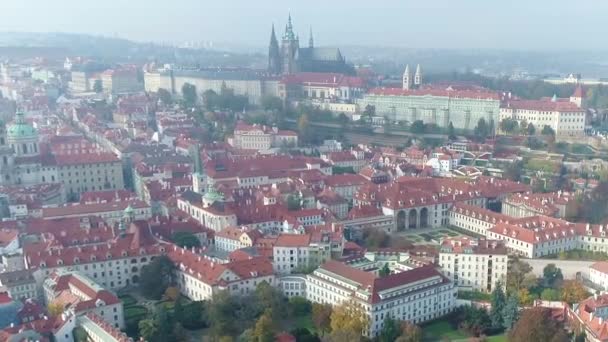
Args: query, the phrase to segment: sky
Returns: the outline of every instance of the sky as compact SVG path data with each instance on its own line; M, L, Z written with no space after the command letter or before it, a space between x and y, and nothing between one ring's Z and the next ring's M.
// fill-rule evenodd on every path
M0 31L84 33L118 37L141 41L171 42L190 41L211 41L252 47L268 45L270 27L274 22L280 35L284 30L288 13L292 14L294 26L302 42L307 42L309 29L312 25L317 45L338 46L351 45L408 47L412 48L547 49L586 49L603 48L604 37L608 36L608 26L604 24L608 8L608 1L600 0L352 0L155 0L0 0Z

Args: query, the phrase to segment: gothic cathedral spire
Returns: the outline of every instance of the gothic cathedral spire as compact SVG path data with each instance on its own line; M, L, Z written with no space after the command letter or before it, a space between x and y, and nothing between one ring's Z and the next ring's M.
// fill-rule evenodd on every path
M281 63L280 52L278 42L276 36L274 24L273 23L271 34L269 46L268 63L268 71L272 74L281 74Z
M310 27L309 38L309 48L314 48L314 40L313 35L312 26Z
M407 64L403 75L403 88L404 90L408 90L411 89L412 84L412 80L411 73L408 65Z

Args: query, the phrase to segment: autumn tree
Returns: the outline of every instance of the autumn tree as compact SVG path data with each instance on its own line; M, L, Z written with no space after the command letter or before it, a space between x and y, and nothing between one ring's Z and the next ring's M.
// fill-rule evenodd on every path
M309 121L308 114L302 114L298 120L298 127L299 137L301 141L305 143L309 143L311 138L312 133L310 129L310 125Z
M275 333L274 328L272 314L272 310L267 309L263 315L258 319L255 325L253 333L254 341L259 342L273 342Z
M368 326L368 319L365 313L358 308L357 308L355 304L351 302L345 302L334 308L331 315L331 326L332 332L342 330L351 331L361 335Z
M331 305L326 304L312 303L312 320L315 327L322 334L330 330L331 325L331 321L332 309Z
M532 268L527 262L523 261L516 257L515 257L509 261L509 265L507 277L507 293L516 293L524 287L525 281L527 276L532 270Z
M517 293L517 295L519 299L519 303L524 306L532 305L535 298L533 294L531 294L528 288L525 287L520 289Z
M164 294L164 298L173 302L177 301L180 295L180 292L178 288L174 286L171 286L166 289Z
M145 340L148 341L152 340L156 335L158 331L158 327L155 320L151 318L148 319L144 319L138 322L139 332L140 336Z
M51 317L57 317L61 315L64 311L64 307L62 303L57 301L53 301L48 304L47 308L48 312Z
M537 308L528 309L522 312L521 316L517 322L510 331L508 335L508 340L512 342L549 341L555 342L568 341L568 339L563 340L563 329L556 320L552 318L550 309L535 307Z
M422 341L422 329L418 326L408 321L401 322L401 335L394 341L399 342L418 342Z
M573 304L581 301L586 298L590 296L590 294L585 288L581 282L576 280L565 280L561 292L561 299L569 304Z
M549 288L545 288L541 293L540 297L542 300L551 301L559 301L561 297L560 291L556 289Z

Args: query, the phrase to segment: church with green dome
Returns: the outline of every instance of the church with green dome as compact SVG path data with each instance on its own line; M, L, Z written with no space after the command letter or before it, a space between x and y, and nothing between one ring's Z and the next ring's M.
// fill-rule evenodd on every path
M25 120L25 116L23 112L17 112L14 122L7 127L6 132L6 139L8 144L13 150L17 156L34 156L39 155L39 138L37 130Z

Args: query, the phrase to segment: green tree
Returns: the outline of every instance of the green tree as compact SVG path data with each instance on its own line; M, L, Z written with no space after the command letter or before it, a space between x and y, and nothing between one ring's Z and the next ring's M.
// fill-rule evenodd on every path
M490 132L490 128L488 124L484 118L480 118L475 128L474 129L474 138L478 141L479 141L483 142L489 134Z
M159 88L157 93L160 100L165 104L167 104L167 105L172 103L172 97L171 93L167 90L163 88Z
M261 105L264 110L269 111L282 111L283 109L283 102L280 97L270 95L266 95L262 97L261 101Z
M272 313L269 308L257 321L255 325L253 333L254 341L259 342L274 342L275 338L274 335L275 335L273 323Z
M527 135L531 136L535 135L536 131L536 129L533 123L529 123L527 127Z
M499 281L495 283L495 287L491 295L491 306L490 317L492 321L492 327L503 327L504 323L503 315L503 311L506 304L506 298L505 294L503 290L503 284Z
M453 140L457 139L456 138L455 131L452 121L450 121L448 125L447 131L448 139Z
M365 116L371 117L375 115L376 110L375 106L367 104L365 108L363 114Z
M199 239L193 234L189 232L175 232L171 237L173 242L177 245L184 248L188 248L189 249L193 247L197 248L201 247L201 244Z
M559 301L561 296L560 291L556 289L550 288L546 288L541 292L541 296L540 296L542 300L551 301Z
M203 302L199 301L193 301L183 306L183 311L181 315L182 318L180 322L186 329L194 330L202 328L206 326L205 322L206 320L204 307Z
M552 263L546 265L543 270L543 283L545 287L555 288L556 287L560 287L564 279L560 268L556 267L556 265Z
M74 342L88 342L89 340L89 336L85 330L81 327L79 326L75 328L74 328L72 332L73 336Z
M173 333L173 323L170 319L163 305L159 305L157 309L156 316L156 321L157 331L154 340L157 341L171 341L175 340Z
M503 319L503 327L509 331L516 322L517 322L519 314L519 299L515 293L509 296L507 301L503 309L502 315Z
M385 277L389 275L390 275L391 272L389 267L388 264L389 263L385 263L383 267L379 271L379 276L381 277Z
M193 85L189 83L184 83L181 90L182 90L182 94L184 102L184 104L188 107L193 107L196 105L198 96L197 95L197 91L196 86Z
M202 95L203 103L206 109L210 111L215 109L219 107L219 95L214 91L210 89L207 89L209 90L204 91Z
M300 197L301 196L292 194L287 196L287 206L288 210L293 211L297 211L301 209L302 207L302 202Z
M380 332L379 341L382 342L391 342L395 341L400 334L400 328L398 322L389 316L387 316L384 321L382 328Z
M255 292L255 296L258 304L260 308L270 309L274 319L279 319L287 315L288 311L287 301L285 297L281 291L275 288L266 282L264 281L257 285Z
M421 134L425 133L425 129L426 127L423 121L421 120L417 120L413 122L410 127L410 132L414 134Z
M500 130L505 133L509 134L516 133L516 132L518 128L518 123L517 121L510 118L504 118L500 123Z
M157 300L160 299L168 287L172 284L173 280L175 265L167 256L161 255L153 260L147 265L142 267L139 285L143 295L148 298Z
M158 330L157 321L151 318L147 319L141 320L138 325L139 327L139 335L147 341L151 341L154 340L157 334Z
M487 312L484 308L479 308L472 306L463 306L458 308L452 318L458 325L459 329L467 333L475 336L479 336L485 333L492 326L492 322Z
M93 91L96 93L101 93L103 90L103 84L101 80L98 79L94 81L93 87Z
M541 134L547 136L555 136L555 132L552 127L548 125L544 125L541 131Z
M290 298L288 303L289 311L292 316L305 316L311 313L312 305L310 301L303 297L295 296Z
M183 307L181 298L178 298L175 302L173 312L173 320L178 323L183 324L184 318L184 309Z

